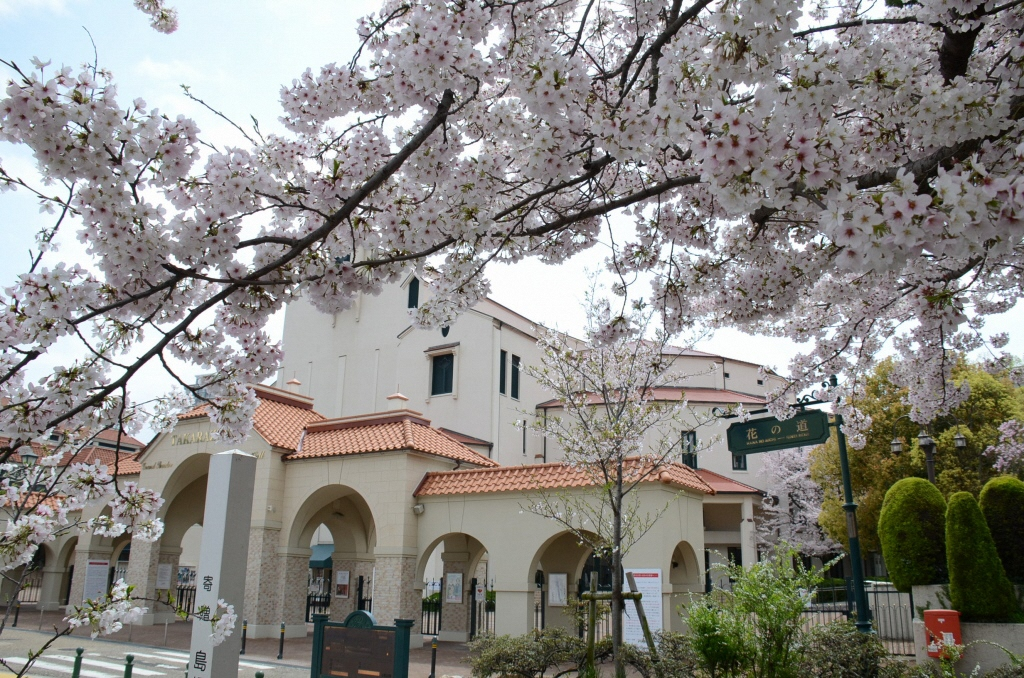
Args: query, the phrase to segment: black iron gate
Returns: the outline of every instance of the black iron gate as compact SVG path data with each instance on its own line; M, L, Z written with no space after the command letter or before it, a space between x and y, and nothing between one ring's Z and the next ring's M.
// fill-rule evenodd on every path
M475 577L471 581L469 601L470 607L470 640L482 636L493 636L495 632L496 595L493 589L493 585L485 581L479 583Z
M421 634L436 636L440 633L442 608L441 601L441 581L424 581L424 585L421 609Z
M364 596L365 589L364 582L364 576L360 575L357 581L357 609L373 613L372 612L372 595L369 597Z
M869 615L874 632L893 655L914 655L913 625L914 608L912 594L899 592L889 582L866 582L865 586L869 609ZM857 612L852 577L844 580L828 579L815 590L810 602L806 605L803 613L804 627L828 623L839 620L856 620Z

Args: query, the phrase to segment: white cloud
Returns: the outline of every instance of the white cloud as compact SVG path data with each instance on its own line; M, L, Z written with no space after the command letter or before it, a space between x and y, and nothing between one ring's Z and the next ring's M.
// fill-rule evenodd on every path
M68 4L67 0L0 0L0 16L10 16L25 12L41 9L60 14L66 14Z

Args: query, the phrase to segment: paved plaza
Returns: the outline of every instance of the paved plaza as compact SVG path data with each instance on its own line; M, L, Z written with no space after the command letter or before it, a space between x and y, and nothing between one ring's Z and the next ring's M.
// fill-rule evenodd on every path
M70 675L77 647L84 648L81 678L123 678L125 655L135 656L133 677L143 678L178 677L184 675L190 641L191 623L179 622L167 625L166 633L163 625L129 628L111 636L91 640L87 631L78 630L75 634L58 639L28 674L34 678L66 677ZM253 678L258 670L267 678L308 678L312 646L311 633L305 637L285 640L283 660L277 660L278 641L273 639L247 640L245 655L240 658L239 678ZM20 669L28 652L38 648L53 636L52 627L62 619L58 613L33 613L22 611L17 628L6 628L0 636L0 656L15 669ZM436 676L469 676L466 645L458 643L440 643ZM409 678L427 678L430 673L430 645L412 650ZM0 678L13 675L0 668Z

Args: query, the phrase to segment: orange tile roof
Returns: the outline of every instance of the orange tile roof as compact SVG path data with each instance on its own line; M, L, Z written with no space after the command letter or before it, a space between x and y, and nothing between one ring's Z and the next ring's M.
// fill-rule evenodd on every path
M122 452L118 454L112 449L93 447L89 447L76 451L65 451L60 465L68 465L74 463L83 463L87 464L98 463L107 466L109 473L113 474L116 466L118 475L136 475L141 473L141 464L138 460L138 453L128 453Z
M411 450L448 458L477 466L497 466L496 462L475 452L443 432L430 426L430 422L422 417L421 413L410 410L397 410L387 412L325 420L309 424L299 450L286 456L285 460L305 459L386 451Z
M726 389L668 387L659 387L652 390L652 396L654 401L679 401L684 397L690 403L740 404L749 405L761 405L767 402L765 398ZM536 408L546 408L561 407L562 403L558 398L539 403ZM587 400L592 404L600 404L602 400L598 394L591 394Z
M744 484L722 475L706 469L697 469L696 474L705 482L714 489L716 494L765 494L761 490Z
M493 443L487 441L476 437L465 434L443 427L439 427L439 430L455 440L463 444L470 445L486 446L489 448L493 448Z
M119 456L118 469L118 475L136 475L141 473L141 464L138 460L139 453L122 451L119 455L113 449L103 448L95 446L86 446L76 451L68 450L63 452L60 465L64 466L73 463L91 463L98 462L107 466L110 472L113 473L115 458ZM51 447L32 441L31 446L34 452L41 457L50 455L53 451ZM18 463L22 461L20 454L16 452L7 460L11 463ZM0 447L10 442L10 438L0 438Z
M415 491L413 496L427 496L517 491L522 492L550 489L593 486L596 481L584 471L560 462L543 464L427 473ZM655 468L643 482L659 482L713 495L715 490L705 482L690 468L678 463L666 462ZM639 470L640 459L636 458L627 459L627 469L634 471Z
M114 443L118 443L118 432L111 429L104 429L96 435L96 439ZM120 437L120 443L123 445L127 445L139 448L144 446L143 442L127 434L122 434Z
M312 409L313 400L308 397L264 385L258 385L254 387L259 403L255 412L253 425L258 434L273 446L289 450L297 450L304 429L307 424L323 420L323 416ZM202 404L178 416L178 421L209 416L210 405Z

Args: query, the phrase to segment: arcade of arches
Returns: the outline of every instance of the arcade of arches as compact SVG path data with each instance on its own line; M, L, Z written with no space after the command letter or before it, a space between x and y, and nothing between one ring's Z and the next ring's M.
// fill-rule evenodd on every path
M535 594L550 583L550 574L561 573L574 585L586 568L591 553L555 523L521 509L539 487L580 491L579 473L557 464L503 468L432 426L415 411L397 409L372 415L326 420L312 409L311 399L278 389L260 386L254 433L243 445L231 446L258 458L245 579L244 612L250 637L275 637L284 621L287 636L305 636L313 545L328 559L333 573L345 572L348 586L330 591L329 616L340 620L360 604L354 585L362 580L375 617L385 624L396 618L414 619L419 632L424 581L432 574L462 574L461 603L445 595L440 638L461 641L469 636L469 582L482 578L496 593L495 633L523 634L535 625ZM166 596L167 571L176 572L189 536L203 520L210 455L230 448L210 440L210 423L202 407L182 416L173 432L158 436L142 454L139 484L163 493L165 533L157 543L147 544L79 535L45 546L44 600L79 602L85 590L85 571L90 560L107 561L116 566L142 597ZM642 508L663 515L626 556L626 566L662 569L663 627L678 627L676 609L688 593L703 591L705 535L704 502L716 493L695 471L673 463L638 489ZM142 623L170 622L174 615L155 606ZM546 625L568 625L570 619L557 608L548 608ZM714 499L749 505L752 496Z

